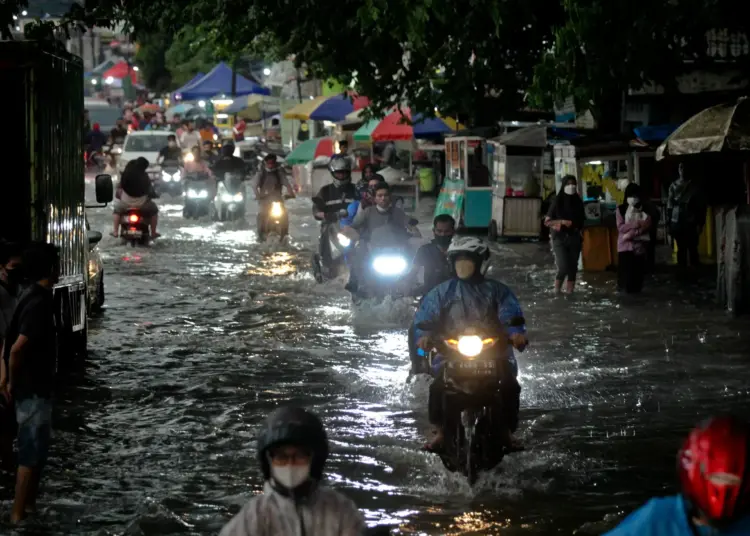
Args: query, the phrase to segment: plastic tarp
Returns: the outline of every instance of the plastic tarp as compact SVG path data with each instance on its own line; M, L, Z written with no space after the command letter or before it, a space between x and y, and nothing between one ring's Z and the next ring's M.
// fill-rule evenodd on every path
M677 129L679 125L675 124L666 124L662 125L644 126L635 128L634 131L635 135L642 140L648 142L662 142Z
M717 260L717 301L732 314L737 315L750 312L750 210L745 206L717 209L715 219L717 241L718 245Z
M186 88L190 86L198 81L204 77L206 75L203 73L198 73L189 81L181 87L174 91L172 95L181 95L181 92Z
M230 95L232 92L232 69L224 63L221 62L202 78L189 85L182 88L179 92L184 100L190 100L211 98L220 95ZM236 96L240 96L252 94L270 95L270 90L259 85L238 74L236 76Z

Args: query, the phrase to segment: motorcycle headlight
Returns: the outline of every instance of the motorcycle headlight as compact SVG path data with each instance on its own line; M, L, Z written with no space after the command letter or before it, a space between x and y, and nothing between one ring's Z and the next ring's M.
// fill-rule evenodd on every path
M181 174L179 170L177 171L176 171L172 177L172 180L175 181L179 181L181 178Z
M122 154L122 148L118 147L117 147L111 150L113 151L110 151L114 154Z
M207 198L208 196L208 191L206 190L200 190L202 191L198 192L198 197L203 198Z
M234 195L233 200L235 202L242 202L243 200L243 195L242 193L238 193Z
M282 206L280 202L273 202L271 208L270 215L275 218L280 218L283 214L283 210Z
M340 245L344 248L350 247L351 243L351 239L342 233L338 233L337 236L337 240Z
M395 276L403 274L406 270L408 265L406 259L401 256L378 256L373 261L372 267L378 274L388 276Z
M469 336L461 336L456 340L450 339L445 341L448 345L450 347L457 350L461 354L466 357L472 358L477 356L483 352L485 348L488 348L494 345L498 340L497 338L491 338L483 339L476 335L471 335Z
M164 171L162 171L162 178L165 182L169 182L172 180L172 176L166 172Z
M199 195L198 191L194 190L195 189L190 189L189 191L188 189L187 196L189 198L197 198Z
M221 201L225 203L231 203L233 200L233 196L230 194L223 194L221 197Z
M187 153L184 158L185 161L188 162L193 162L195 157L194 156L192 153Z

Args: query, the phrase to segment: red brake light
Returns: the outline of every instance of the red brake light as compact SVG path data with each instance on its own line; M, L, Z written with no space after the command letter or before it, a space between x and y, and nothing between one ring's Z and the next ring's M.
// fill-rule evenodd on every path
M133 214L129 216L129 221L131 222L135 222L139 221L140 217L138 215L134 214Z

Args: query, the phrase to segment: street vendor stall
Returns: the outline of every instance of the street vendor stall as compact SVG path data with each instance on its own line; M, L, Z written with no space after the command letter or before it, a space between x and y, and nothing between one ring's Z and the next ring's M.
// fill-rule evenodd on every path
M445 139L446 169L446 180L444 184L444 192L451 191L451 195L455 195L456 186L462 184L462 198L452 205L453 216L459 225L466 228L488 228L492 217L492 197L491 174L485 160L486 150L486 141L483 137L450 137ZM439 199L438 207L442 206Z
M488 142L488 148L493 178L492 205L492 216L489 226L489 238L494 241L498 237L540 237L542 230L541 208L545 195L545 176L547 180L547 189L554 190L554 179L551 150L547 138L547 126L535 125L506 134Z

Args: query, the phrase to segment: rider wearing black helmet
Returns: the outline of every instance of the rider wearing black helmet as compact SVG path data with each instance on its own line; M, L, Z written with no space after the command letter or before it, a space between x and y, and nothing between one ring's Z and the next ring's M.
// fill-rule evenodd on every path
M326 433L319 418L304 409L295 407L284 407L273 412L267 419L257 441L258 458L265 481L264 493L253 497L235 517L221 531L220 536L267 536L305 534L320 534L342 536L360 536L365 530L364 519L352 501L338 492L320 485L329 451Z
M351 163L349 157L339 154L330 157L329 170L333 179L332 183L324 185L313 199L313 213L316 220L322 221L319 251L319 257L324 267L328 266L331 256L330 245L326 233L328 229L327 224L338 222L340 218L348 217L347 207L358 198L355 185L351 181Z
M292 186L288 179L284 170L278 165L277 156L271 153L267 153L263 160L263 165L253 180L253 186L256 197L259 201L266 198L280 198L282 194L282 189L286 187L288 195L295 196Z
M233 153L235 148L233 144L228 144L221 147L221 157L212 165L212 170L217 179L223 179L225 173L235 173L244 177L246 168L245 162L240 158L234 156Z

